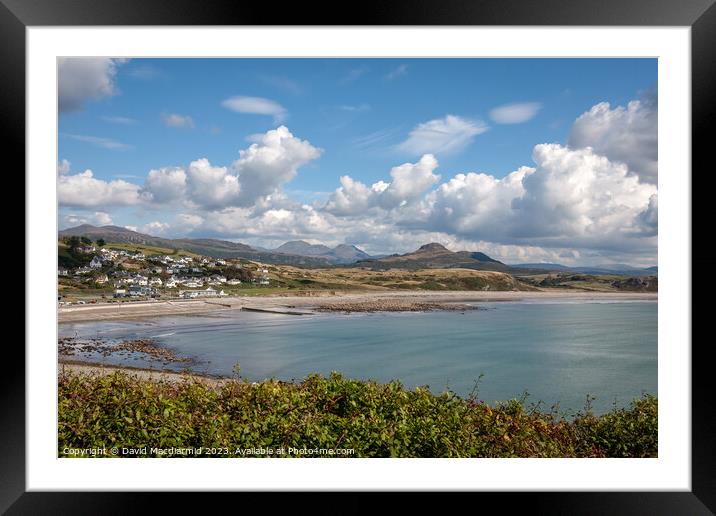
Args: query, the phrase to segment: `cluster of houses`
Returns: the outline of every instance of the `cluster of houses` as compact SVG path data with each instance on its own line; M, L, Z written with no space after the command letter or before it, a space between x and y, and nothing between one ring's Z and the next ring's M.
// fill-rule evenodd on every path
M229 279L221 274L211 273L210 268L228 267L227 260L206 257L172 256L153 256L148 260L144 253L104 248L97 249L93 246L86 246L77 249L81 252L94 255L88 265L70 270L62 268L58 269L58 276L65 277L85 282L93 282L99 285L111 284L114 288L114 298L156 297L160 295L160 290L181 288L178 292L179 297L188 298L219 297L227 295L224 290L212 288L217 287L241 285L242 281L236 278ZM268 270L260 267L253 275L253 283L260 285L270 285ZM130 260L131 267L121 267L121 263ZM106 266L119 267L115 269L105 269L108 273L100 272ZM233 267L242 268L237 262Z

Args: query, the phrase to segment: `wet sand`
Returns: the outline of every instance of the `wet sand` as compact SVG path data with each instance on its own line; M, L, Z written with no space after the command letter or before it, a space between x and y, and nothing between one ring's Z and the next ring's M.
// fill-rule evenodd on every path
M299 308L303 310L316 309L322 305L359 304L368 307L373 303L376 311L393 303L405 307L422 304L431 305L473 302L485 302L531 300L575 300L590 301L631 300L657 300L658 293L559 291L441 291L437 292L411 291L383 292L313 292L309 295L285 295L230 297L208 300L184 300L111 303L75 306L63 306L58 309L58 323L105 320L129 320L166 315L183 315L203 314L223 311L240 310L244 308L277 311Z

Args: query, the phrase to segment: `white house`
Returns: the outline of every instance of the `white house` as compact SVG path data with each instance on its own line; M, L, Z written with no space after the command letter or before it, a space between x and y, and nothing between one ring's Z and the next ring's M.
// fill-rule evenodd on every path
M95 255L89 265L93 268L101 268L102 266L102 261L100 257Z
M225 282L229 285L238 285L242 283L241 280L237 279L232 279Z
M108 282L108 275L107 277L106 273L95 278L95 283L102 284L104 284Z
M132 278L132 283L139 286L147 286L148 284L148 278L144 276L138 274Z
M162 286L163 283L161 279L157 277L156 277L149 280L149 285L156 286Z
M216 297L219 295L224 295L223 290L219 294L214 288L209 287L204 290L183 290L179 292L180 297L187 298L212 297Z

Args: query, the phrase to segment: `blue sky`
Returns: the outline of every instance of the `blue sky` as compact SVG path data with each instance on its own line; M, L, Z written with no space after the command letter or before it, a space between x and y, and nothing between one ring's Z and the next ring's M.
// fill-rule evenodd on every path
M168 236L216 236L265 246L295 238L332 243L356 243L377 252L407 251L424 237L444 235L447 244L488 248L510 262L564 257L574 263L630 259L640 263L656 263L655 228L624 231L625 223L633 229L640 214L654 222L655 200L656 101L657 63L656 59L165 59L97 60L91 63L76 59L60 62L58 160L70 162L62 168L61 181L89 169L94 180L91 185L69 182L60 193L60 227L80 221L103 222L154 230ZM475 214L465 213L463 219L447 220L437 212L441 186L460 174L485 174L504 190L502 180L521 167L535 167L535 145L558 144L560 149L590 149L616 167L625 163L627 172L613 172L611 182L621 176L636 178L643 187L637 199L614 197L614 213L621 212L624 202L634 216L618 228L603 226L610 214L570 214L591 221L588 230L572 228L555 241L549 230L531 232L513 220L534 212L505 212L516 207L510 198L492 214L510 218L510 230L503 235L475 221ZM316 151L287 162L288 171L257 171L253 174L278 174L266 189L249 188L233 164L253 144L264 147L261 137L281 126ZM369 188L378 182L391 183L391 169L405 163L417 164L428 153L438 162L425 179L426 188L391 205L376 192L352 206L363 206L361 213L330 203L344 176ZM256 199L207 204L193 199L189 164L201 158L237 177L242 192L257 191ZM159 203L144 186L150 169L187 168L182 196ZM580 169L554 171L546 165L525 180L528 187L513 194L527 207L529 197L557 174L581 174ZM342 224L342 232L321 232L322 224L301 223L301 206L311 206L330 228ZM93 202L61 194L71 188L98 188L107 194ZM393 240L365 236L371 224L394 229L402 236ZM136 198L114 197L119 180L137 186ZM475 175L457 186L482 199ZM280 230L266 217L277 215L293 222L295 228ZM555 219L555 207L540 200L539 218ZM266 229L258 233L220 218ZM599 189L600 173L596 168L589 186ZM645 136L654 140L645 147L627 145L629 141L643 142ZM566 157L594 163L594 156L581 154ZM576 121L584 114L605 102L610 105ZM634 185L621 182L619 188L631 191ZM578 236L570 246L569 234Z

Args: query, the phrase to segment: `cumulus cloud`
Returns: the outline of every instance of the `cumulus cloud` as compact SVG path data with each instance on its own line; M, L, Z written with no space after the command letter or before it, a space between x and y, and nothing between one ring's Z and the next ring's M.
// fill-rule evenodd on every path
M239 113L250 114L269 115L273 116L275 121L279 122L285 119L287 115L286 109L278 103L272 100L260 97L242 96L235 96L226 99L222 102L222 106L226 108Z
M69 161L67 159L63 159L58 163L57 167L57 171L58 175L66 174L69 173L71 165Z
M539 102L527 102L525 103L513 103L500 106L495 108L490 111L490 117L495 123L502 124L517 124L526 122L534 118L542 106Z
M581 242L586 246L621 240L636 228L638 219L643 211L647 210L652 196L656 195L656 186L639 182L638 178L629 174L626 166L599 155L589 148L573 150L557 144L544 144L535 146L533 157L538 169L523 181L526 194L512 204L518 219L515 225L515 236L526 235L533 239L542 239Z
M104 97L115 95L117 91L115 80L118 66L127 61L123 59L101 58L67 58L61 57L57 59L58 81L58 106L60 112L69 112L81 110L87 100L98 100Z
M154 221L141 226L138 229L139 232L147 234L154 236L160 236L164 234L170 229L170 224L158 221Z
M59 175L57 185L58 199L61 206L87 207L98 207L125 206L138 204L140 200L140 186L121 180L106 181L94 178L91 169L83 172L72 175Z
M189 201L208 209L217 209L228 206L235 205L238 201L238 197L241 189L238 177L229 173L228 167L212 166L206 157L190 163L186 173L187 180L189 187Z
M144 196L149 200L159 203L165 203L181 199L185 196L187 181L187 176L184 169L177 167L166 167L159 169L154 169L150 170L146 177L143 192Z
M507 262L527 262L596 263L608 261L654 264L658 230L658 196L656 184L641 181L626 162L602 154L592 146L578 147L556 144L539 144L533 148L533 166L523 166L503 178L481 172L463 172L441 180L435 155L427 152L418 160L393 167L385 179L368 185L347 174L340 178L340 184L325 202L297 203L285 194L282 187L294 178L302 166L320 157L321 150L282 127L252 137L252 142L231 165L215 165L203 157L183 166L149 170L142 186L94 178L90 170L70 176L68 164L58 163L58 189L62 205L83 208L136 205L149 208L179 207L180 212L171 223L155 221L139 228L149 233L235 238L258 244L295 239L323 241L328 244L353 243L375 253L410 251L431 240L440 242L455 250L479 250Z
M318 158L323 150L313 146L309 141L296 138L284 125L276 129L266 132L258 142L253 144L247 149L240 151L239 159L232 164L232 170L238 173L241 186L240 205L247 205L253 204L259 198L275 191L283 184L290 181L296 176L298 168Z
M397 207L404 206L419 199L425 191L439 181L440 176L433 172L438 166L438 162L432 154L426 154L416 163L405 163L390 170L391 182L379 181L368 187L362 183L353 179L349 176L340 177L341 186L331 196L325 206L327 211L337 215L356 215L374 207L378 207L389 210Z
M631 173L637 175L642 182L656 184L658 168L658 110L656 98L646 97L640 100L630 101L626 107L618 106L612 109L608 102L599 103L583 114L574 122L569 137L569 146L575 148L584 148L591 147L597 153L607 157L613 161L625 163Z
M541 144L534 147L533 157L536 168L523 167L501 179L485 174L470 173L458 175L432 192L426 199L430 211L425 223L430 228L469 238L507 244L533 245L548 248L556 247L615 248L627 249L633 246L654 245L636 241L632 237L643 236L645 214L656 195L656 186L640 183L636 177L629 175L626 165L612 162L588 149L573 149L557 144Z
M489 129L484 123L463 118L453 115L447 115L443 118L432 120L418 125L409 133L409 137L397 146L397 150L410 154L419 155L428 153L439 154L446 154L458 151L471 143L474 137L485 132Z
M280 198L280 191L283 185L295 177L300 167L320 156L322 151L305 140L297 139L284 125L256 137L256 143L239 152L239 158L229 166L215 166L206 158L195 159L185 167L167 167L149 170L141 187L124 181L114 181L110 183L94 178L91 171L74 176L65 176L65 193L61 198L61 202L68 205L82 205L99 203L91 198L81 199L81 195L72 192L72 188L85 189L85 193L101 198L112 198L116 204L144 204L148 206L172 203L195 209L218 210L230 207L262 206L266 197Z
M522 197L525 192L523 181L529 175L534 173L535 169L528 167L523 167L501 179L482 173L459 174L440 186L428 196L429 213L426 225L435 229L480 239L490 237L498 239L498 234L505 231L505 224L509 222L513 215L512 208L512 201Z
M193 119L189 116L182 115L173 113L164 113L160 116L165 126L173 128L194 128L194 123Z

